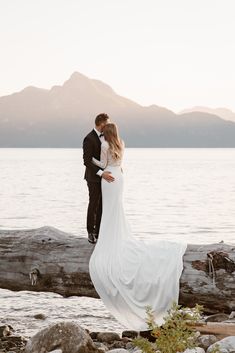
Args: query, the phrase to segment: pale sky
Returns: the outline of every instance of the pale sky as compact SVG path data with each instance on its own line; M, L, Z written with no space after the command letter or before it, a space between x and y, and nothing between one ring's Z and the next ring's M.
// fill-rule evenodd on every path
M235 111L235 0L0 0L0 96L12 93L30 85L45 88L49 88L56 84L62 84L75 70L91 78L98 79L110 85L117 93L144 105L156 104L176 111L197 105L205 105L211 107L226 107Z

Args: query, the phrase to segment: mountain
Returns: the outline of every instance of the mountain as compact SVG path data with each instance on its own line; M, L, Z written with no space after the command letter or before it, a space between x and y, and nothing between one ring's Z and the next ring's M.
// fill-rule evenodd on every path
M95 116L102 111L109 114L112 120L118 124L121 134L127 146L132 147L235 147L235 123L221 119L218 115L205 112L187 112L183 114L177 114L165 108L154 105L145 107L115 93L111 87L100 81L89 78L76 71L62 86L54 86L50 89L43 89L31 86L11 95L0 97L0 147L81 147L83 138L93 127Z
M180 112L180 114L192 112L203 112L219 116L220 117L225 120L231 121L235 122L235 112L232 111L226 108L219 107L217 108L212 108L200 106L195 106L195 107L187 109L184 110Z

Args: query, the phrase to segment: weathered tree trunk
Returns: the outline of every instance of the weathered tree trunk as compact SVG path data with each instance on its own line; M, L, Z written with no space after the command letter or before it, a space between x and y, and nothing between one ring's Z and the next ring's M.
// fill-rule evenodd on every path
M75 295L80 296L98 297L90 279L88 265L89 259L94 247L85 239L58 230L52 227L42 227L37 229L27 230L0 230L0 287L5 289L16 290L51 291L67 296ZM205 245L189 245L183 258L184 268L180 281L180 294L179 303L186 306L193 306L197 303L203 305L207 313L224 312L230 312L235 310L235 245L220 243Z
M200 325L199 324L191 326L196 330L201 332L199 333L206 334L210 334L227 336L231 336L235 335L235 324L233 323L210 322L208 323L204 323Z

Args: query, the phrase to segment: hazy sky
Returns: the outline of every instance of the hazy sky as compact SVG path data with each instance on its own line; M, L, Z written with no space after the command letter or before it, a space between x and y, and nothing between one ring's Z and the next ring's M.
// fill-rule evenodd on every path
M20 90L29 85L48 88L55 84L62 84L74 71L78 71L92 78L100 79L110 85L118 93L145 105L155 104L167 107L175 111L196 105L205 105L213 107L222 106L235 110L235 0L0 0L0 41L1 45L0 62L0 96Z

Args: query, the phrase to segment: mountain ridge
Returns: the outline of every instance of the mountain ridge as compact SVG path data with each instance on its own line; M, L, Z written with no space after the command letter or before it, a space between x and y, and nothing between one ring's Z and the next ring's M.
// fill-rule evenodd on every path
M90 78L76 71L61 85L55 85L48 89L40 88L33 86L27 86L22 90L0 98L0 147L81 147L83 138L93 127L95 116L101 112L105 112L109 114L112 120L118 124L121 134L128 147L235 147L235 123L224 119L212 112L186 111L182 114L177 114L167 108L156 105L143 106L129 99L118 94L107 84L99 80Z
M197 106L190 108L180 111L180 115L181 114L192 112L206 112L210 114L214 114L218 116L224 120L232 121L235 122L235 112L227 108L221 107L213 108L202 106Z

